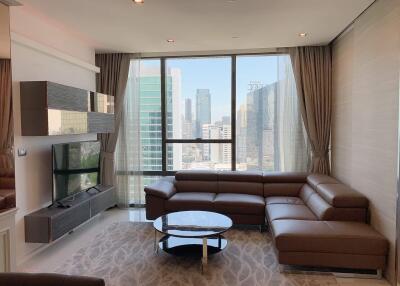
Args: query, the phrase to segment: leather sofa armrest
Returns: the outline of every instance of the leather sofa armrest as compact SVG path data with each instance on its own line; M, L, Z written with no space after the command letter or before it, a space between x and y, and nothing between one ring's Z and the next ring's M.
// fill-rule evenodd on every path
M146 187L145 186L144 192L145 190L146 195L151 195L165 199L169 199L171 197L176 193L176 189L174 183L174 181L169 178L164 178Z
M7 285L30 286L52 286L56 285L63 286L105 286L105 281L100 278L80 276L73 276L57 274L43 274L39 273L35 274L29 273L0 273L0 285Z

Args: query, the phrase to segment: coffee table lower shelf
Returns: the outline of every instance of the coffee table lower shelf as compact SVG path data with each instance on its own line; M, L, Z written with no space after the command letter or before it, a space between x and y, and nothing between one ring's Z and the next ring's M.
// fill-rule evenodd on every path
M221 251L226 247L228 243L226 239L221 235L214 237L192 238L187 238L177 237L170 235L165 235L159 240L158 247L164 251L170 254L180 256L184 256L197 257L201 258L201 271L204 272L204 270L207 266L208 258L209 255L215 254Z
M159 241L159 248L168 253L173 255L182 256L203 257L203 238L185 238L177 237L169 235L164 235ZM228 243L226 239L222 235L219 237L206 237L207 247L207 254L210 255L217 253L221 251L226 247Z

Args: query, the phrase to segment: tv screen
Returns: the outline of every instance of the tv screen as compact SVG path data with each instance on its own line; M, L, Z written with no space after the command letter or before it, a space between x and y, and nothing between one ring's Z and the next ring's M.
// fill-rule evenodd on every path
M52 151L53 155L53 202L58 201L71 196L80 192L86 190L99 184L100 164L100 141L88 141L86 142L79 142L59 144L53 145Z

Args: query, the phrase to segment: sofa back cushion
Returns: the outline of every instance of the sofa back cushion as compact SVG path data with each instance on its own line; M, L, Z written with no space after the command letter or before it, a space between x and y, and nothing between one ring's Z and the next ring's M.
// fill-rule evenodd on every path
M334 208L323 199L319 194L315 193L309 197L309 198L306 203L306 204L311 210L319 219L320 220L329 220L333 217Z
M329 220L333 217L334 209L334 208L323 199L309 184L305 184L301 189L299 195L299 196L303 201L320 220Z
M176 179L175 185L177 192L196 192L213 193L217 193L218 189L218 173L215 171L191 170L187 170L183 171L178 171L175 175L175 181Z
M290 172L280 173L282 172L270 172L268 173L264 173L263 175L264 193L264 197L279 196L298 196L301 189L307 181L308 173Z
M300 193L300 195L309 207L316 215L320 217L316 212L323 210L326 210L321 213L325 220L350 221L356 221L365 222L367 219L368 200L366 197L332 177L326 175L316 174L312 174L307 177L307 187L304 187ZM309 195L314 192L315 194Z
M366 197L347 186L343 184L319 184L316 189L317 192L330 204L335 207L342 208L368 208L368 200Z
M246 172L236 171L222 171L218 173L218 193L230 193L247 194L254 195L263 196L263 172L251 171Z
M340 182L334 178L327 175L319 174L311 174L307 176L307 182L311 187L315 189L321 184L340 184Z
M217 171L205 170L182 170L175 173L175 179L179 181L217 181L218 179L218 173Z
M299 196L303 201L303 202L307 204L307 202L311 197L312 195L316 193L313 188L309 185L308 184L304 184L300 191Z

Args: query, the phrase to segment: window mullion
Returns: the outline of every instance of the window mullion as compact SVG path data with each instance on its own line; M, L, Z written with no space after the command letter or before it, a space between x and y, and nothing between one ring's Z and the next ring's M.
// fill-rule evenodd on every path
M236 170L236 55L232 55L231 58L231 138L232 142L231 147L231 168L232 170Z
M161 114L162 136L162 171L165 172L167 171L167 145L166 141L167 133L167 126L166 105L166 73L165 58L161 58L161 110Z

